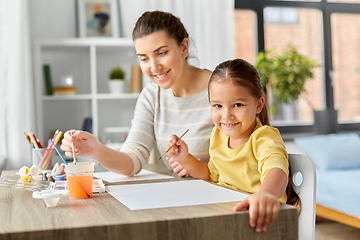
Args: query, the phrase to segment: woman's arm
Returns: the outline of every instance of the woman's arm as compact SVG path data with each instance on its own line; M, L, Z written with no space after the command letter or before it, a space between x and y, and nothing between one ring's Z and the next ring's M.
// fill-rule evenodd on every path
M129 155L120 151L115 150L107 147L105 145L101 144L99 148L99 150L95 158L96 159L107 169L113 172L120 174L126 175L130 175L133 173L134 169L134 165L133 161Z
M80 131L71 130L63 142L62 148L66 153L67 156L71 156L71 142L73 139L77 150L77 156L89 156L95 159L106 168L113 172L128 175L132 175L137 173L148 163L150 152L153 148L155 139L154 134L154 108L157 90L157 84L147 84L140 94L136 104L131 128L126 140L123 145L122 149L119 151L111 149L102 144L96 137L89 133Z
M132 160L133 171L129 174L131 175L139 173L144 166L146 166L149 160L151 150L153 149L155 142L154 122L155 120L155 107L159 92L158 91L158 86L153 83L148 83L144 88L140 94L136 102L133 119L131 121L131 127L126 139L120 151L130 157L129 160Z

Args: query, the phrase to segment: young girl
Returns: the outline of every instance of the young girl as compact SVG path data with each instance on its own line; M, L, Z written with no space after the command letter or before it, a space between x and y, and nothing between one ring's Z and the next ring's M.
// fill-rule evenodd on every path
M236 59L220 63L212 73L208 87L209 99L211 107L211 117L215 126L211 134L209 151L210 155L210 160L208 164L198 161L188 153L188 146L174 134L169 144L177 143L168 153L172 157L166 159L171 163L177 161L192 177L211 181L226 187L251 193L244 201L240 202L234 207L235 212L245 208L249 208L250 224L258 232L266 231L267 227L274 221L277 216L281 203L287 203L286 188L288 184L289 167L287 153L279 131L269 125L268 115L259 75L254 66L242 59Z

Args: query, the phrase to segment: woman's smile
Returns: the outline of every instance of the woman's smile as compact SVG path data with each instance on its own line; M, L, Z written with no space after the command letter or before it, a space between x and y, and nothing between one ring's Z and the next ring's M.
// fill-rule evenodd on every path
M153 75L156 79L156 80L160 81L164 80L166 76L167 76L170 71L169 69L167 72L157 74L153 74Z

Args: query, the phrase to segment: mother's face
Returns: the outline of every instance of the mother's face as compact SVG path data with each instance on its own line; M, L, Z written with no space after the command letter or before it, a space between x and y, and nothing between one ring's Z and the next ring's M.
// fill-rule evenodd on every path
M157 31L146 36L139 38L134 41L136 51L140 61L140 65L143 72L162 88L167 89L172 87L178 80L181 76L188 52L188 39L185 38L180 47L173 39L168 37L165 31Z

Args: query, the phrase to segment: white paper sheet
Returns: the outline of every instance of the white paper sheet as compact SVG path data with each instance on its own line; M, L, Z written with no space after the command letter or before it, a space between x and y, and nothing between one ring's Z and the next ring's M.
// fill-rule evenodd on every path
M186 180L182 181L177 181L156 183L136 184L126 185L106 186L106 191L131 210L135 210L160 208L184 206L208 204L227 202L240 201L246 198L249 195L228 189L200 180Z
M131 177L119 174L114 173L109 171L100 172L96 172L94 173L94 177L99 178L103 180L111 183L116 182L120 182L135 181L144 180L161 179L174 178L171 176L156 173L145 169L142 169L140 173L136 175Z

